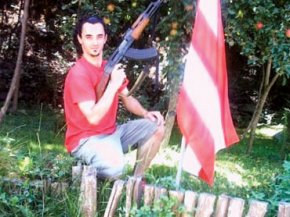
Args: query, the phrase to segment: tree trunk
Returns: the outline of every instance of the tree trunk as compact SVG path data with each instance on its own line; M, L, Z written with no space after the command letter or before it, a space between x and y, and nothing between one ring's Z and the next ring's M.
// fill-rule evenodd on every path
M165 135L161 145L162 148L164 148L168 145L171 135L172 130L175 122L176 112L176 107L178 96L181 78L180 80L180 76L174 76L174 78L172 82L172 88L171 90L169 103L166 116L165 119ZM179 74L183 74L184 68L184 64L181 64L181 66L179 70L181 73Z
M25 0L24 9L24 13L22 19L22 25L21 34L20 45L15 69L11 84L5 101L3 106L2 107L0 113L0 123L2 122L7 111L12 98L15 90L16 88L17 82L20 77L21 66L22 64L22 60L24 49L25 40L26 30L27 21L28 17L29 7L29 0Z
M1 20L0 25L1 30L4 26L4 24L7 19L6 6L7 5L5 2L1 11L2 16L0 16ZM1 39L0 42L0 55L2 52L3 44L4 40Z
M170 97L169 105L168 106L168 110L165 119L165 135L163 140L162 143L161 147L165 149L168 144L171 136L171 133L175 122L176 112L176 106L178 94L177 93Z
M245 138L247 133L251 130L253 123L254 120L257 115L257 114L259 103L256 104L255 109L251 119L246 129L241 137L241 139ZM261 100L262 92L262 91L264 88L266 73L264 69L264 66L263 69L262 77L259 89L258 96L258 102Z
M13 101L12 105L11 112L16 112L16 111L18 107L19 90L20 88L20 77L19 75L18 78L16 82L16 85L13 96ZM21 75L22 71L21 69L20 71L20 75Z
M270 91L272 87L277 80L280 75L278 74L277 74L273 77L271 81L270 82L270 78L272 61L271 58L268 62L266 73L265 80L264 79L263 89L261 93L261 97L259 98L258 103L256 109L252 118L251 124L250 135L248 143L247 153L251 153L255 136L257 126L264 107L266 101Z
M11 46L12 42L13 33L17 32L18 25L20 24L21 14L22 9L23 5L23 1L21 1L23 0L19 1L19 9L18 16L18 20L13 29L10 33L10 35L8 41L8 49L6 50L10 51L11 50Z

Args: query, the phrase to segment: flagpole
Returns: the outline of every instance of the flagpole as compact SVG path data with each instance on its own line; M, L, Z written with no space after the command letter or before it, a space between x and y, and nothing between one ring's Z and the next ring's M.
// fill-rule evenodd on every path
M180 182L181 180L182 170L183 160L185 152L186 147L184 135L181 140L181 144L180 157L177 170L176 181L176 188L177 190L180 186Z

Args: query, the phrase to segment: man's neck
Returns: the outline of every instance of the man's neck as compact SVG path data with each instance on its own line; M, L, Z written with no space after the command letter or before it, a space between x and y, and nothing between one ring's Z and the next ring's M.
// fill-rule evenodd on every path
M83 56L88 62L97 67L100 67L102 65L102 61L103 61L102 55L97 56L93 56L84 54Z

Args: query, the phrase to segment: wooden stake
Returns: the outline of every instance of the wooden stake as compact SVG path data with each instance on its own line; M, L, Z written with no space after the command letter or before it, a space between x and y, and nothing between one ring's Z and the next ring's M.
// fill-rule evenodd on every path
M290 203L282 202L280 202L279 205L278 213L278 217L290 217Z
M242 199L238 198L231 198L229 204L228 210L228 214L227 217L242 217L243 212L244 208L244 203L246 202Z
M254 200L251 200L250 203L250 205L248 213L246 216L247 217L264 217L267 211L267 209L268 203Z
M87 217L95 217L97 208L97 185L96 170L94 167L90 166L84 166L82 176L80 194L80 205L82 216Z
M4 177L0 177L0 182L2 182L6 183L10 185L14 188L18 188L25 184L27 184L31 187L35 188L36 189L42 189L43 193L49 192L56 193L58 194L67 190L69 186L69 184L65 182L51 182L51 180L50 179L40 180L32 180L28 182L26 181L28 180L16 179L12 179Z
M68 188L69 187L68 183L64 182L55 182L51 183L51 190L53 193L58 195L65 192Z
M169 196L170 198L174 198L178 201L177 202L174 206L173 208L173 212L174 212L176 217L180 217L181 215L180 211L179 213L178 211L178 207L183 203L184 197L184 192L171 190L169 192Z
M132 203L133 191L134 186L135 182L136 181L134 177L130 177L127 182L126 187L126 201L125 216L128 217L129 217Z
M214 210L214 204L216 196L211 194L205 193L201 193L198 200L198 204L196 213L195 217L210 217Z
M142 186L142 178L140 177L136 177L134 182L133 193L133 201L136 203L138 208L140 207L141 203L141 199L143 195L144 192L142 191L144 190Z
M215 217L226 217L227 215L228 208L230 197L226 195L220 195L218 198L215 214Z
M76 165L78 166L73 166L72 169L72 185L75 186L80 186L82 173L82 165Z
M189 217L194 216L195 210L195 209L197 202L198 194L192 191L186 191L184 197L184 201L185 211L182 215L182 217Z
M105 212L104 217L108 217L110 212L113 201L115 197L117 187L119 179L118 181L117 179L114 183L113 188L112 188L108 203L107 202L107 206Z
M114 217L115 212L121 195L122 195L122 192L125 182L121 180L116 180L114 184L113 189L112 189L108 204L107 205L106 210L104 216L105 217Z
M167 189L162 187L155 187L154 196L154 202L157 202L161 197L161 196L165 195L163 196L168 196Z
M144 205L146 206L150 206L148 207L152 206L154 199L154 191L155 189L153 185L145 185L144 192Z

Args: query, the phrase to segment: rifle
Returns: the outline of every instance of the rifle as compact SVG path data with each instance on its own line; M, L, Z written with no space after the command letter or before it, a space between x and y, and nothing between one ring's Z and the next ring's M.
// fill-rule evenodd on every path
M107 63L104 69L103 75L97 87L96 93L97 95L97 99L100 99L104 92L108 82L111 73L116 64L117 64L125 57L133 59L143 60L150 59L158 55L157 50L153 48L141 49L143 50L138 49L130 48L132 44L135 40L138 40L141 34L147 25L148 25L151 18L156 12L159 8L161 4L164 0L158 0L154 2L151 2L144 12L140 15L130 28L127 30L123 37L123 40L113 53L109 58ZM141 80L140 75L136 83ZM136 90L136 84L134 86ZM132 92L130 90L130 95Z

